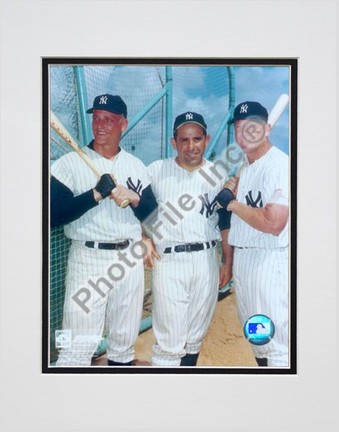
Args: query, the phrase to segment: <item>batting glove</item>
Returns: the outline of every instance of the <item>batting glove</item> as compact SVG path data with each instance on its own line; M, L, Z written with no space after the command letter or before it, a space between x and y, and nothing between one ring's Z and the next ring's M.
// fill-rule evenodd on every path
M235 195L233 193L230 189L226 188L219 192L216 198L217 203L222 207L226 209L230 202L236 199Z
M95 187L96 191L100 193L103 199L109 196L114 188L117 187L115 183L110 175L111 174L106 173L101 176L99 181Z

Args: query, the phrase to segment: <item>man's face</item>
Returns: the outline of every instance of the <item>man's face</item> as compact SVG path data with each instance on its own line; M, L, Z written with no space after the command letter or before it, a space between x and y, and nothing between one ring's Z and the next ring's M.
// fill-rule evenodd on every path
M122 132L127 128L127 120L121 115L115 114L107 111L101 110L95 110L93 114L92 123L92 129L96 144L106 146L119 145L120 140Z
M268 133L269 127L268 125L262 122L252 120L248 119L238 120L235 123L235 138L237 142L243 151L247 154L253 153L259 149L263 143Z
M199 166L202 162L205 150L209 142L209 135L205 136L203 128L199 125L194 123L188 123L179 127L176 138L171 138L171 143L176 150L178 155L177 157L177 161L180 166L189 170Z

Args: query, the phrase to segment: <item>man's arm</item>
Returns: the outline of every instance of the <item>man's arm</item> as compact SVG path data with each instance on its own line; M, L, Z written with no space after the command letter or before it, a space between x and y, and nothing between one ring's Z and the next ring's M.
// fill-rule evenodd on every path
M220 279L219 284L219 288L221 288L227 284L231 280L232 276L233 258L233 246L229 245L228 240L229 229L225 229L221 231L222 243L221 241L222 251L222 266L220 267L219 274Z
M234 213L244 221L257 230L277 236L282 232L287 223L289 215L289 208L286 203L288 199L284 195L281 189L277 189L269 202L262 208L254 208L236 200L236 190L238 186L239 178L237 177L233 177L227 181L222 191L218 195L217 199L219 203L222 202L221 205L229 211Z
M151 214L156 212L158 205L156 199L152 190L151 185L148 185L142 192L139 203L136 207L131 207L135 215L138 219L140 222L144 222Z
M51 227L55 227L70 223L80 217L89 210L97 205L99 200L101 199L101 195L92 189L78 196L74 196L73 192L61 182L53 176L51 176L51 185L50 192L51 190L50 207L50 219Z
M146 252L143 258L144 260L144 264L151 269L155 269L155 263L154 259L158 260L162 259L161 258L156 249L156 247L154 243L151 238L148 237L145 231L144 227L142 227L142 240L146 248Z
M231 212L230 212L223 208L217 210L219 218L218 224L221 234L222 240L221 244L222 248L222 265L219 271L219 288L223 287L230 281L232 277L233 255L233 246L228 244L228 237L230 225L231 216Z
M244 221L254 228L260 231L278 236L287 224L289 213L289 207L286 205L269 203L264 208L254 208L234 200L227 205L227 210L232 212L242 219Z

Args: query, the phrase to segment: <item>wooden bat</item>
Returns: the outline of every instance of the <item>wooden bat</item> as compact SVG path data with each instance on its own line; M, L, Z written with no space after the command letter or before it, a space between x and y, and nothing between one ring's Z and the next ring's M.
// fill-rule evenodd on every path
M279 98L277 100L275 104L269 114L267 123L270 124L270 125L272 129L280 117L287 105L289 101L289 96L286 94L281 94Z
M81 158L86 164L94 173L99 180L102 174L80 146L79 146L70 133L61 122L51 110L50 115L50 124L53 130L73 149ZM129 205L129 202L126 198L120 205L123 209ZM116 179L112 176L115 184L118 185Z

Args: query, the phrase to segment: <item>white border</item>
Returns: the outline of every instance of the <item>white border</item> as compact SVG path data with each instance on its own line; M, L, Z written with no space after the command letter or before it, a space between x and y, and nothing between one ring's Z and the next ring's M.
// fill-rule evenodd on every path
M334 385L333 372L337 366L335 360L335 235L335 122L331 121L335 112L335 42L336 8L334 1L178 1L42 1L1 0L1 245L1 385L1 429L8 431L171 431L270 431L304 430L317 432L334 430ZM299 57L298 190L298 376L200 375L69 375L63 376L41 375L41 214L41 56L100 57Z

